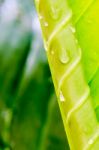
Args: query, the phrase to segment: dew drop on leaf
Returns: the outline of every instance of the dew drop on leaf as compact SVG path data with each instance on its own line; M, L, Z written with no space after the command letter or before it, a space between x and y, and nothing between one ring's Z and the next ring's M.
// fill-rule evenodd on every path
M74 27L72 26L70 26L70 31L71 29L72 33L75 33L76 31Z
M54 50L51 50L51 55L54 55Z
M91 145L93 144L93 140L92 138L89 142L90 146Z
M52 18L52 19L56 20L60 18L61 16L62 11L59 7L55 6L53 7L52 5L51 9L50 14Z
M46 19L43 17L44 16L40 14L39 19L41 20L42 24L44 27L48 27L48 22L44 20Z
M59 58L61 63L63 64L67 64L68 63L70 58L69 57L67 53L66 49L62 48L59 52Z
M41 15L39 17L41 21L43 18L43 16Z
M48 27L48 23L46 22L44 22L44 26L47 27Z
M60 96L60 101L63 102L65 101L65 99L63 95L62 91L60 91L60 95L59 98Z

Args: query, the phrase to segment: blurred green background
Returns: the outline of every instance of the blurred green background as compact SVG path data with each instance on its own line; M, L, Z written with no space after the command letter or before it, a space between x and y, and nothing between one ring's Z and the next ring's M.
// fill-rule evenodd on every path
M35 9L33 0L0 0L0 150L69 150L69 148L64 129L59 109L56 98L49 68L46 56L43 45L41 33L39 23Z

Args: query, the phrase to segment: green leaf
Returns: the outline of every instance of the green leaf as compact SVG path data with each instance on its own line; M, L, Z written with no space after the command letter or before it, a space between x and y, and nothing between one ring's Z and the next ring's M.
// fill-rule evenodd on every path
M99 38L99 20L97 19L99 16L99 1L95 0L91 0L85 1L85 0L81 2L80 0L77 0L73 2L72 0L69 0L70 7L72 8L73 14L73 22L75 26L76 30L76 35L80 45L82 49L82 59L83 67L87 81L88 82L91 89L91 93L93 98L93 102L95 109L99 106L99 102L98 100L99 96L98 92L99 94L98 86L99 88L99 79L98 81L99 73L98 75L99 69L99 44L97 39Z
M98 78L99 62L98 64L99 56L99 46L98 41L99 23L98 19L99 15L98 16L99 6L99 1L97 0L79 1L81 0L54 0L56 1L50 0L40 0L36 1L37 9L44 39L44 42L47 53L48 59L57 96L61 112L69 143L71 149L79 150L86 149L92 149L97 150L99 146L99 136L98 109L98 96L99 90ZM46 7L43 5L46 4Z

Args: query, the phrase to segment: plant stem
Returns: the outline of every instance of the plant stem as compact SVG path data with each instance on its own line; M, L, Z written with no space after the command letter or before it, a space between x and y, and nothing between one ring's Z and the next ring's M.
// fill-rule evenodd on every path
M60 108L64 124L71 150L97 150L99 147L99 127L93 107L91 103L90 89L85 79L83 71L82 62L82 51L75 36L75 29L72 24L72 14L71 10L68 5L66 0L38 0L40 1L36 1L37 8L41 25L44 39L45 49L46 49L49 63L55 88L58 99L58 101Z

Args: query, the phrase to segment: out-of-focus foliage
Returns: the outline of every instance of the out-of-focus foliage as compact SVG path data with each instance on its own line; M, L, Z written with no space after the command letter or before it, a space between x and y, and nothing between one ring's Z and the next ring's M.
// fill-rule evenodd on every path
M43 46L42 41L39 25L33 4L32 0L24 0L24 4L22 0L2 0L0 3L0 150L6 150L6 148L16 150L67 150L69 149L60 114L53 88L53 84L52 82L50 73Z

